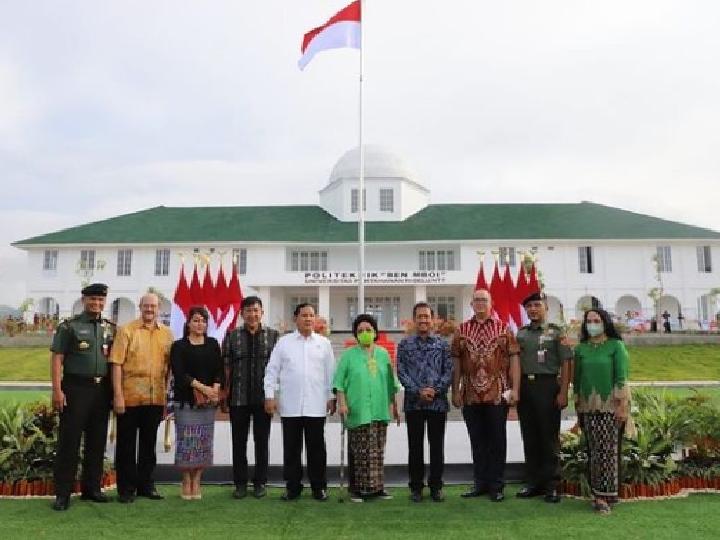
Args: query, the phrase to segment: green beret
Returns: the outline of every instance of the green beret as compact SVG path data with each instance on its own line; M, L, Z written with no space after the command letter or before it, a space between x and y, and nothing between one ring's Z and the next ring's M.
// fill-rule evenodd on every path
M107 296L108 286L104 284L100 283L94 283L84 287L81 291L82 296L100 296L105 297Z

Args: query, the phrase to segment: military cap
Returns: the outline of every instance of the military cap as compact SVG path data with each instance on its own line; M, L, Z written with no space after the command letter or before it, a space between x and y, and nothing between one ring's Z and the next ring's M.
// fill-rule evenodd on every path
M544 293L540 292L536 292L528 296L523 300L522 305L524 306L533 301L541 301L546 302L546 296Z
M89 285L88 285L81 290L81 294L84 296L100 296L107 297L108 286L104 284L100 283L94 283Z

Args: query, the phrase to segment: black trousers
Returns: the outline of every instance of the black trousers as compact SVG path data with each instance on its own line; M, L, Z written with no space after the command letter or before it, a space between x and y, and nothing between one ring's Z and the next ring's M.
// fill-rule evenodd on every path
M119 494L148 493L154 489L154 482L152 477L156 464L156 449L157 431L163 415L163 406L143 406L127 407L125 412L117 417L117 439L115 457L115 464L117 475L117 490Z
M475 489L487 490L492 493L502 491L504 487L504 474L506 459L506 426L508 410L508 406L504 403L496 405L483 403L464 406L462 411L470 439L473 464L473 472Z
M247 485L248 479L247 444L250 422L252 418L255 461L253 484L258 485L267 483L269 451L269 441L272 417L265 412L263 404L244 406L230 406L230 418L232 434L233 456L233 479L236 486Z
M62 387L67 403L60 416L57 450L54 465L54 479L56 487L56 494L60 496L70 495L76 479L81 440L84 435L82 477L82 492L87 493L100 491L103 469L103 461L106 444L111 396L111 387L109 378L105 378L98 384L89 379L66 376L62 382Z
M529 380L523 376L520 394L522 398L518 405L518 413L525 457L526 482L530 486L543 490L551 490L556 489L560 480L559 447L559 439L561 412L556 403L556 397L559 391L559 385L556 376L539 376L533 381Z
M421 490L424 485L425 469L424 452L425 427L427 423L427 431L430 454L430 473L428 477L427 485L432 489L441 489L443 485L442 479L444 466L444 442L447 413L427 410L405 411L408 441L408 456L409 488L414 491Z
M283 473L288 492L295 494L302 490L302 466L301 457L304 437L306 453L308 476L312 490L327 489L327 456L324 435L325 417L282 417L283 445Z

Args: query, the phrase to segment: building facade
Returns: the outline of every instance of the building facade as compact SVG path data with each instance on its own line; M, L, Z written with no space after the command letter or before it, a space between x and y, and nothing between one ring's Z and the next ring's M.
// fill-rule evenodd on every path
M711 289L720 286L720 233L588 202L572 204L430 204L430 194L399 157L380 147L366 148L365 198L366 224L366 311L375 314L385 330L400 329L416 301L427 300L442 318L462 319L470 315L470 301L481 259L489 281L496 257L508 262L515 277L523 253L531 253L537 259L553 319L578 317L587 307L600 305L617 315L653 318L657 310L670 312L673 326L698 327L716 319L717 305ZM347 330L357 311L357 220L360 201L357 173L358 149L342 155L319 194L319 206L153 208L16 242L28 255L27 291L36 312L64 317L80 310L79 291L83 282L97 280L109 284L108 315L122 323L136 316L138 299L150 286L165 296L161 310L167 316L182 260L189 270L194 260L210 266L213 277L222 263L226 275L235 259L244 295L258 294L265 304L266 324L289 327L293 305L304 300L314 304L335 330Z

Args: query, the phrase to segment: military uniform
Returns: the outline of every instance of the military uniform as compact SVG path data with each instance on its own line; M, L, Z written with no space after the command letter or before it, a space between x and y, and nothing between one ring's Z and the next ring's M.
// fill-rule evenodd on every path
M559 379L562 364L571 360L573 355L572 349L562 344L563 332L557 325L545 323L541 324L532 323L523 327L518 331L517 339L520 350L521 371L522 375L518 413L524 448L528 489L538 493L556 490L560 477L558 452L559 448L560 410L555 402L560 389Z
M107 360L113 340L115 325L109 321L85 312L62 322L58 327L53 339L51 352L64 355L61 387L67 403L60 415L59 436L54 468L56 492L60 497L69 495L75 482L81 438L84 434L84 452L82 470L82 494L94 494L100 492L112 391Z

